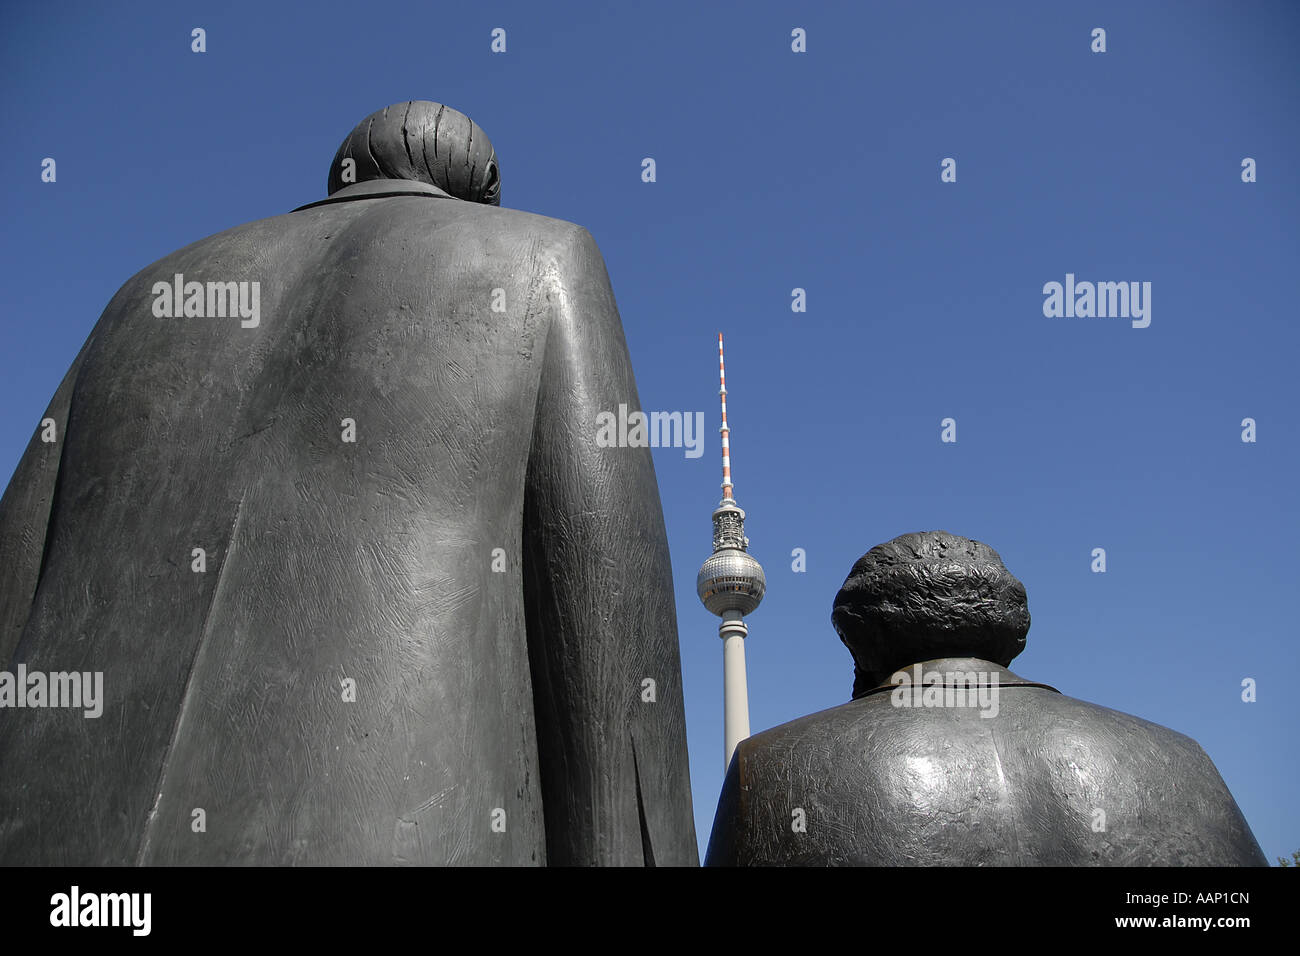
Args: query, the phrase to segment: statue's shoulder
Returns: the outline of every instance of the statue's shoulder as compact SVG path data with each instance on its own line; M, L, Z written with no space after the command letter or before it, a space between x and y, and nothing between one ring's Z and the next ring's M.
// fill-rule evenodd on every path
M382 276L414 286L463 283L470 275L490 275L511 300L535 287L540 276L565 286L608 281L603 258L588 229L576 223L528 212L410 193L313 204L266 218L246 222L196 240L144 266L120 285L101 316L102 328L115 327L121 315L133 314L152 301L159 282L173 284L180 275L186 280L243 279L260 281L264 304L277 292L347 260L351 263L350 276Z
M817 772L834 766L838 774L857 774L887 758L890 748L879 746L900 732L906 732L905 721L900 721L886 694L851 701L786 722L755 734L741 742L737 749L737 761L750 780L807 771Z
M1226 792L1210 758L1194 739L1160 724L1040 687L1003 687L995 714L982 716L977 708L907 708L894 706L890 693L875 694L793 720L752 736L740 745L739 758L747 779L753 781L795 773L830 774L854 787L892 779L924 757L933 763L970 761L996 752L999 760L1032 776L1073 773L1072 767L1107 776L1114 787L1144 791L1174 775L1199 778Z
M457 240L471 234L480 240L488 240L495 236L512 239L524 238L543 243L567 244L577 240L591 240L588 231L577 223L522 210L463 201L415 188L418 184L404 184L398 189L358 194L355 198L336 201L330 199L300 207L288 215L292 219L284 223L285 229L297 226L306 217L344 221L361 232L381 231L439 240L452 237L438 234L449 230ZM286 220L285 215L247 224L251 227ZM377 187L377 182L362 185Z
M596 240L584 226L570 221L519 210L444 199L395 198L348 204L358 208L347 211L345 227L360 250L407 257L413 264L425 261L432 255L443 260L447 249L456 249L455 261L460 268L498 271L505 262L515 274L547 272L562 276L604 265Z
M1053 748L1054 752L1069 753L1079 750L1112 754L1117 761L1133 771L1148 775L1158 773L1161 765L1176 762L1181 764L1212 765L1208 756L1196 740L1168 727L1125 712L1061 694L1044 699L1036 723L1036 734L1041 744Z

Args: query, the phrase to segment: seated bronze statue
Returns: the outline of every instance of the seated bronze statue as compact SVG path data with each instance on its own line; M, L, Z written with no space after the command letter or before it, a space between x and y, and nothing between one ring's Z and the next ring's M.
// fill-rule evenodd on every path
M102 714L46 705L0 712L0 864L696 864L671 568L650 449L599 447L595 416L639 401L615 300L598 246L580 225L500 207L498 159L484 132L465 115L435 103L409 101L370 115L345 138L330 166L328 198L194 242L145 268L117 291L64 379L0 503L0 672L102 674Z
M834 602L832 622L855 660L855 682L851 702L770 729L741 742L727 771L706 857L706 865L1103 865L1108 866L1267 865L1261 850L1214 764L1194 740L1162 726L1072 697L1006 669L1023 649L1030 622L1025 589L988 545L942 532L906 534L868 551L855 565Z

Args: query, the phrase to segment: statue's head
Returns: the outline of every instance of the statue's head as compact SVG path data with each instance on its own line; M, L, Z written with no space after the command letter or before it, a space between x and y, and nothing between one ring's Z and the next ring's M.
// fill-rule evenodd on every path
M1004 566L998 553L986 544L942 531L908 533L873 548L856 562L833 604L833 625L855 661L854 697L886 682L895 671L925 660L973 657L1006 666L1023 650L1030 624L1025 587Z
M342 141L329 170L328 193L333 193L353 183L381 179L411 180L430 184L463 201L500 205L500 176L495 152L485 132L468 117L455 109L428 101L413 101L392 105L367 117Z

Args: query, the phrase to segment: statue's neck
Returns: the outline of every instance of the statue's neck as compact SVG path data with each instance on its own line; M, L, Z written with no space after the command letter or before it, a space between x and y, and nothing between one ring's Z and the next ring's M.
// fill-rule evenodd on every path
M298 207L294 211L335 203L406 195L425 196L430 198L449 199L455 198L438 187L425 183L411 180L379 179L348 185L336 191L326 198Z
M1024 686L1045 688L1059 693L1055 687L1025 679L997 663L977 658L964 657L960 658L944 658L918 662L896 670L886 682L865 689L853 695L855 700L896 689L903 682L914 685L965 686L974 688L991 686L1006 687Z

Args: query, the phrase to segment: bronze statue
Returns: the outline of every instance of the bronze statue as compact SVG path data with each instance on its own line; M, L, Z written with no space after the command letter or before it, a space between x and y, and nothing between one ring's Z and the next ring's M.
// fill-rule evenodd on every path
M853 701L759 733L740 743L726 776L706 858L706 865L1267 865L1262 852L1226 786L1205 752L1191 738L1138 718L1063 695L1050 686L1021 678L1006 667L1023 648L1030 621L1025 590L991 547L943 532L906 534L871 550L856 563L835 600L832 621L855 661Z
M42 704L0 711L0 864L696 864L673 590L664 524L649 448L598 448L596 414L640 404L613 294L598 246L580 225L499 207L499 164L487 136L461 112L430 102L407 102L373 114L348 136L330 168L328 199L202 239L143 269L117 292L59 387L0 504L0 668L12 674L103 674L102 715Z

